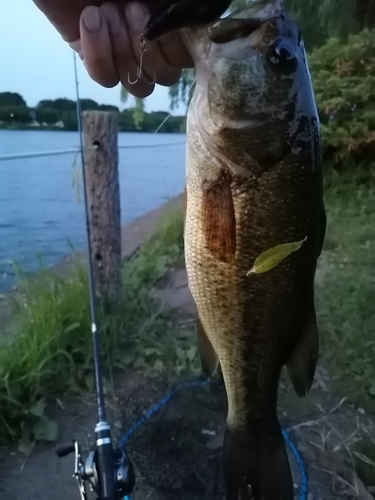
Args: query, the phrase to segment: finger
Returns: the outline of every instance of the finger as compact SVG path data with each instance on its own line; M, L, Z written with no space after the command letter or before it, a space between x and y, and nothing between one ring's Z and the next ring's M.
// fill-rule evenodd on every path
M69 45L79 56L82 61L84 60L83 56L81 44L81 40L79 39L69 43Z
M131 44L124 18L118 8L113 3L106 3L101 6L101 11L106 20L109 31L112 48L112 55L119 79L126 90L136 97L143 98L148 96L153 92L155 85L149 85L143 79L139 79L134 85L128 82L134 80L135 81L138 67L138 62L134 54L132 44Z
M177 31L174 31L160 38L158 42L165 59L169 64L171 66L177 68L190 68L194 67L194 63L181 37Z
M80 21L81 45L84 62L86 68L91 78L104 87L113 87L118 84L119 78L113 61L111 41L108 26L105 17L101 15L100 9L89 5L82 13Z
M48 0L34 0L35 5L40 9L60 33L66 42L71 42L78 39L80 35L79 32L79 21L81 13L87 5L100 5L101 0L76 0L69 2L59 2Z
M158 41L147 42L146 49L142 61L142 68L148 79L155 79L160 85L169 86L175 83L179 80L181 73L180 68L172 67L165 58ZM139 38L150 16L148 10L142 5L135 3L130 3L125 10L126 19L130 38L135 56L138 61L140 60L141 43Z

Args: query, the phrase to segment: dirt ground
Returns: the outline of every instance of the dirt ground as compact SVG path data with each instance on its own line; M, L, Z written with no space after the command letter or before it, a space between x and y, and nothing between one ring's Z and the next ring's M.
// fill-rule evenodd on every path
M195 499L208 500L223 499L221 472L221 446L226 410L226 400L223 388L218 381L212 385L185 389L173 398L138 429L128 442L127 448L136 469L137 485L131 497L135 500L174 500ZM352 445L362 434L369 439L375 429L374 417L346 403L332 392L328 373L319 366L314 386L309 396L303 400L297 399L285 376L280 387L280 420L301 453L308 469L309 500L326 500L359 498L363 500L372 500L371 487L367 490L354 472L350 461ZM76 482L72 477L74 464L72 456L61 459L57 458L51 445L39 445L27 458L14 447L0 448L0 499L5 500L72 500L80 498ZM133 372L115 381L115 400L109 399L109 411L115 437L120 438L134 422L172 389L166 380L147 379L141 373ZM78 439L84 446L87 435L92 434L96 421L94 397L84 399L66 399L53 416L59 425L61 440ZM184 268L172 272L163 283L163 288L156 291L156 295L168 306L177 309L184 322L192 321L195 313ZM289 453L297 499L299 495L301 480L295 458Z

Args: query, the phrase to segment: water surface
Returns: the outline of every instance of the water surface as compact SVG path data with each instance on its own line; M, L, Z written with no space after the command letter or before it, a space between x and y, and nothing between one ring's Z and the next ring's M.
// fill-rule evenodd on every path
M73 184L74 172L73 166L77 155L72 154L64 156L6 161L0 161L0 291L5 290L15 284L11 261L21 261L27 270L34 271L39 267L35 256L40 252L46 265L53 265L70 253L69 240L75 249L85 248L86 244L84 209L82 201L77 202L77 193ZM182 192L184 183L185 135L172 134L120 133L119 138L119 146L139 146L138 148L119 149L119 170L122 216L122 225L149 211ZM38 131L8 131L0 130L0 156L7 154L69 149L79 146L78 133L72 132ZM158 147L146 147L153 144Z

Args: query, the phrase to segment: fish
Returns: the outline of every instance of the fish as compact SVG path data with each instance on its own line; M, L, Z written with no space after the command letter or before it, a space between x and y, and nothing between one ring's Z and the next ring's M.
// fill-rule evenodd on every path
M311 388L319 355L319 339L315 308L314 289L315 272L326 234L326 214L323 196L323 175L319 118L302 35L280 0L254 0L243 8L204 26L185 26L180 29L196 67L196 83L187 118L186 174L184 220L184 244L188 284L197 308L197 340L203 373L209 380L219 369L225 384L228 407L223 447L223 480L227 500L292 500L294 496L292 475L277 411L278 390L281 371L286 366L297 396L305 397ZM166 26L169 22L167 12L160 25Z

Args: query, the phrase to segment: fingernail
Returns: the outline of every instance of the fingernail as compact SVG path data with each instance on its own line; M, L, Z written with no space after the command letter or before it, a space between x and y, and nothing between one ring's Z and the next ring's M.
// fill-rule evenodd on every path
M83 21L87 31L91 33L93 33L97 32L101 29L102 21L98 7L88 6L83 13Z
M148 13L147 9L141 5L136 3L131 3L125 7L125 12L126 18L129 29L133 31L137 31L143 28L146 22L146 17Z

